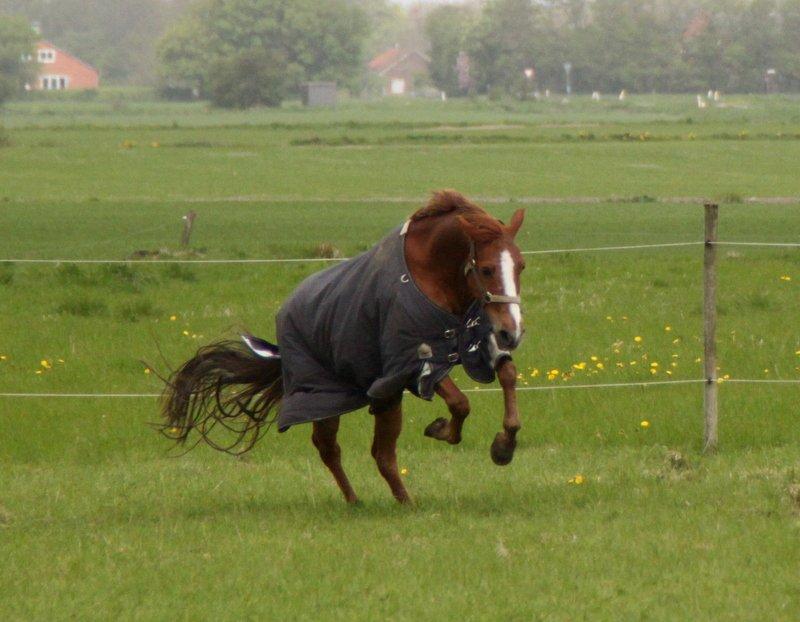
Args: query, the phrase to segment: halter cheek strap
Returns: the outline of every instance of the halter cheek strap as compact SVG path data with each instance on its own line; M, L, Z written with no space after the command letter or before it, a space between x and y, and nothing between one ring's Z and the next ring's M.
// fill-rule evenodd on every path
M478 286L482 293L481 299L483 304L499 303L512 304L521 304L521 298L518 296L510 296L502 294L496 294L489 291L482 279L477 269L475 245L473 241L470 241L470 251L468 259L464 267L464 273L467 278L472 273Z

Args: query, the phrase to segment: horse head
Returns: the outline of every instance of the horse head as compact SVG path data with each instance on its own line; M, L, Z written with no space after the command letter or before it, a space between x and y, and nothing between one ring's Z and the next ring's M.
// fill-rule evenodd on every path
M494 335L498 347L503 350L512 350L520 345L524 332L520 303L520 276L525 267L524 259L514 240L524 220L524 210L520 209L515 212L507 226L484 212L476 212L458 216L458 224L470 241L469 255L464 267L464 272L471 295L483 302L487 314L491 321Z

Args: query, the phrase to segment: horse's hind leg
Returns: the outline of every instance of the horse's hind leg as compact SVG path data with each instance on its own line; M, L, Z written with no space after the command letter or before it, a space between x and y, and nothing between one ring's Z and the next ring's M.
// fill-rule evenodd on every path
M407 503L411 501L410 497L401 479L397 463L396 444L402 428L402 409L399 401L388 409L373 413L375 417L375 427L372 453L380 473L388 483L395 498L402 503Z
M331 472L348 503L356 503L358 499L341 465L341 449L336 439L339 426L339 417L313 422L312 441L318 450L323 462Z
M441 417L429 424L425 430L424 435L439 440L446 441L451 444L458 444L461 440L461 434L464 421L470 412L470 403L467 397L457 386L448 375L436 387L436 392L447 404L451 417L449 421Z

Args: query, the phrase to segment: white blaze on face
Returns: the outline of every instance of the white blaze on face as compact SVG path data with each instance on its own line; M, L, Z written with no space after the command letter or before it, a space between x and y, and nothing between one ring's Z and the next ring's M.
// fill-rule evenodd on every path
M514 278L515 272L515 264L510 252L507 249L501 252L500 260L501 262L501 276L503 284L503 293L508 296L516 297L518 294ZM519 339L521 335L522 323L520 305L515 303L509 303L509 309L515 324L515 331L514 338Z

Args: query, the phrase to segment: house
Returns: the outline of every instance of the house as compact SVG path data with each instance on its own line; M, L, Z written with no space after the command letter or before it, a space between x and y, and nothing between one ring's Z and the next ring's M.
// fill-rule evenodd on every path
M39 41L36 45L35 57L27 59L38 63L37 76L34 83L26 85L26 90L79 90L96 89L99 85L99 71L47 41Z
M380 79L383 95L406 95L412 93L415 89L415 83L422 78L427 78L430 64L430 59L424 54L415 50L406 50L397 45L379 54L369 62L368 67L371 73Z

